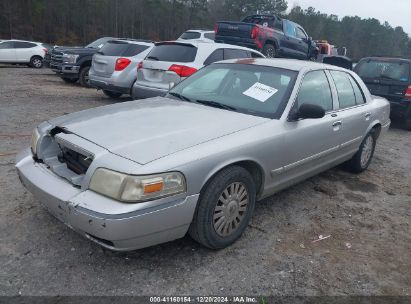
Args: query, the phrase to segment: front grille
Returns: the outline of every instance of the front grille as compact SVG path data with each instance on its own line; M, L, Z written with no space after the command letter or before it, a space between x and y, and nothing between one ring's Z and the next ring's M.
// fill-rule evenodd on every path
M92 161L91 157L86 156L65 147L61 147L61 151L58 155L58 160L62 163L66 163L68 169L69 169L75 173L80 175L86 173Z
M54 65L58 65L58 64L62 63L63 59L62 60L63 54L62 52L54 51L51 54L51 61Z

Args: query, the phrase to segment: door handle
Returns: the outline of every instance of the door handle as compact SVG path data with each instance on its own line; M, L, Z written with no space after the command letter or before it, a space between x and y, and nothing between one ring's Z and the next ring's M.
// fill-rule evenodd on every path
M332 126L335 127L341 126L342 125L342 121L337 121L335 122L334 122Z
M367 112L365 115L366 120L369 120L371 116L371 113Z

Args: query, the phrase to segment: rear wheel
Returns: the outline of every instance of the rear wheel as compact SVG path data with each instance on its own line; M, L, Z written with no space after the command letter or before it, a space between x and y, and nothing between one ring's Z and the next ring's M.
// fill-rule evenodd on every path
M266 44L263 48L262 52L266 57L271 58L275 58L277 56L277 52L275 46L271 44Z
M74 83L78 81L78 78L70 78L62 77L62 80L67 83Z
M256 188L252 177L248 171L241 167L237 166L225 168L212 179L201 193L195 214L189 230L190 236L195 240L205 246L214 249L224 248L232 244L240 237L250 221L254 209L256 194Z
M111 98L118 98L122 96L122 93L115 92L106 90L103 90L103 93L107 96Z
M79 79L80 83L83 87L90 88L89 74L90 66L85 66L87 67L83 67L80 71Z
M43 60L42 57L38 56L33 56L30 60L30 66L34 68L42 68L43 64Z
M370 164L375 151L376 141L377 137L374 130L370 131L361 144L359 149L352 159L347 162L348 169L355 173L360 173L366 170Z

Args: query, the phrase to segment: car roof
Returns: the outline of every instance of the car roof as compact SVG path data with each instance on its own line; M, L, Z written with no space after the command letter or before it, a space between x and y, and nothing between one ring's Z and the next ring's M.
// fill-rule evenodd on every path
M221 61L218 63L243 63L256 65L273 67L286 69L296 71L308 70L325 69L339 70L343 71L347 71L351 72L351 71L335 66L317 62L299 60L295 59L266 58L255 58L253 59L233 59Z
M154 45L154 42L149 40L140 39L136 39L120 38L115 38L108 41L107 42L113 41L117 41L126 42L132 44L141 44L150 46Z
M209 48L214 50L219 48L223 48L238 49L246 50L262 54L261 53L253 49L248 48L246 47L229 44L221 43L212 43L204 41L203 41L199 39L195 40L186 40L166 41L156 43L156 45L167 44L167 43L174 44L183 44L190 45L194 46L198 48Z

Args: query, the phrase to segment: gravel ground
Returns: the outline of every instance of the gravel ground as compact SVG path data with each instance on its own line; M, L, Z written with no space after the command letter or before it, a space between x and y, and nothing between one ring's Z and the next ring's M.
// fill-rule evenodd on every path
M114 253L103 249L80 236L49 215L20 183L14 169L14 158L17 151L29 145L31 130L41 121L66 113L116 102L107 98L99 91L66 84L47 69L38 70L12 66L0 66L0 295L157 295L186 294L209 295L213 294L284 295L411 295L411 133L394 127L379 142L374 159L368 171L360 175L353 175L340 168L333 169L262 201L256 207L252 222L241 239L229 248L217 252L205 249L187 237L180 240L145 249L127 253ZM331 237L312 243L320 235Z

